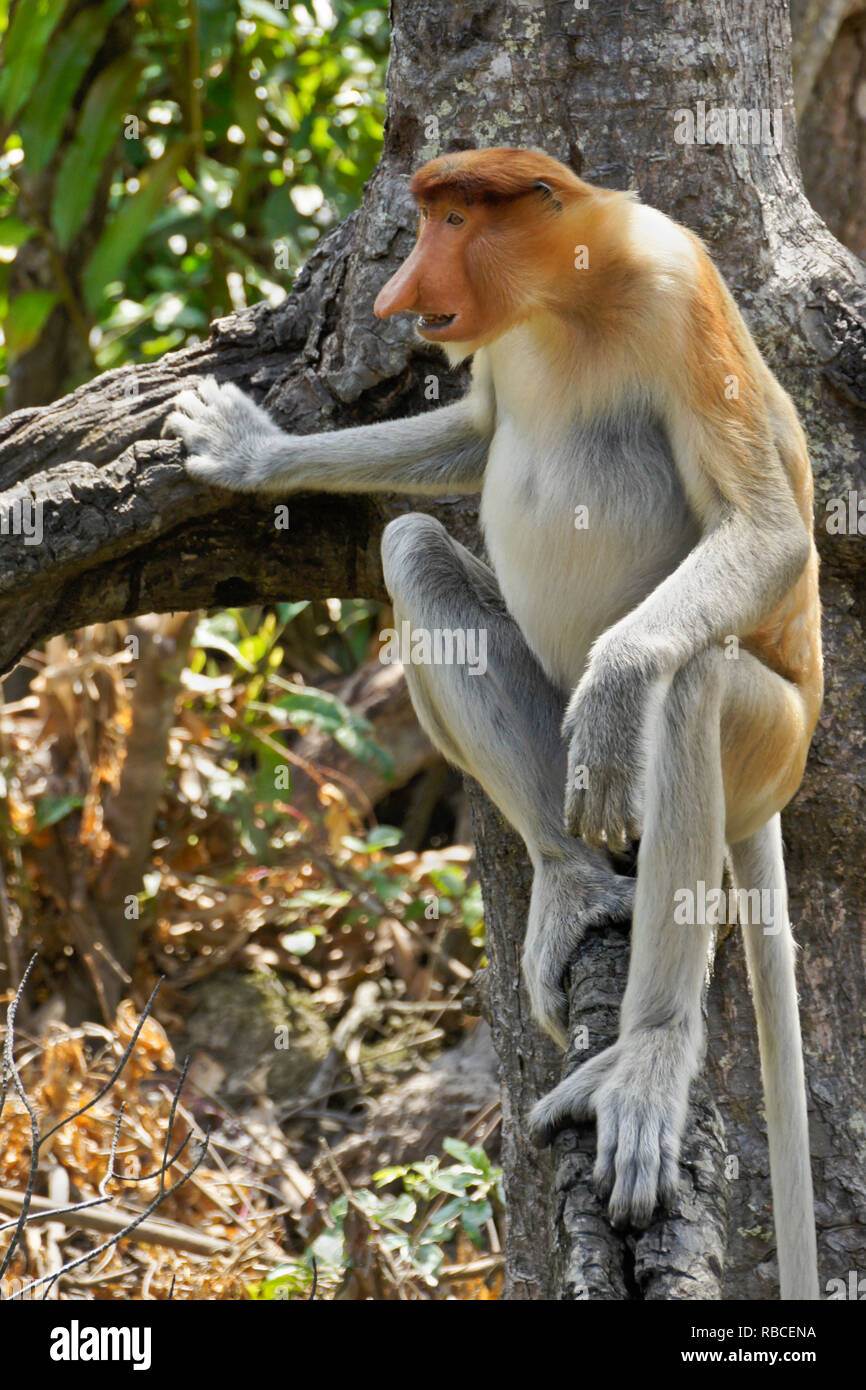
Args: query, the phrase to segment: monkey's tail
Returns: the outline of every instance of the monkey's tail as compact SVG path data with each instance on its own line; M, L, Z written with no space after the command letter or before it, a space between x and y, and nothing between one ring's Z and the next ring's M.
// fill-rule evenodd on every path
M734 872L738 890L761 890L762 912L741 925L756 1015L770 1155L770 1166L781 1292L782 1300L815 1300L819 1298L816 1241L803 1059L795 973L796 949L788 918L780 820L778 814L754 836L731 849ZM773 904L767 921L767 903Z

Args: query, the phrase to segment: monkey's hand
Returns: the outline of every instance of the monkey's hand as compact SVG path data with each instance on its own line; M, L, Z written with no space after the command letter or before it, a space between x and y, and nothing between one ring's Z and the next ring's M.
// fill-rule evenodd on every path
M280 430L265 410L231 383L219 384L211 377L178 394L174 409L165 422L163 434L180 436L189 452L184 465L190 474L203 482L242 491L255 491L273 485L278 471L281 491L289 491L292 482L285 472L290 469L293 438Z
M679 1150L687 1112L689 1085L697 1067L698 1045L679 1025L668 1025L656 1028L643 1028L622 1036L617 1043L579 1067L533 1107L529 1121L529 1137L539 1146L549 1143L562 1127L594 1117L597 1125L597 1154L593 1182L600 1197L609 1200L609 1217L615 1226L647 1226L657 1204L670 1205L679 1186Z
M568 765L565 803L565 822L568 832L596 848L605 845L614 852L623 852L630 839L640 839L642 825L643 733L653 679L636 665L594 658L570 699L563 722L563 733L568 743Z

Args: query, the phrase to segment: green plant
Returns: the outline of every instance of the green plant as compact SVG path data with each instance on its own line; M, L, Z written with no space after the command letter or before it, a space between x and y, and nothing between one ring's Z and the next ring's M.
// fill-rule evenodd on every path
M452 1138L444 1140L443 1149L456 1161L444 1167L439 1158L385 1168L372 1176L377 1190L358 1188L337 1198L328 1209L328 1227L299 1258L276 1267L260 1284L249 1288L253 1299L301 1298L312 1291L315 1270L317 1286L325 1295L338 1287L351 1264L344 1235L344 1223L351 1204L361 1213L368 1226L370 1238L390 1257L390 1264L397 1276L405 1275L435 1289L438 1285L447 1247L461 1229L477 1248L483 1248L485 1233L496 1209L503 1209L502 1170L491 1163L483 1148Z
M321 233L355 208L382 146L384 68L389 46L385 3L299 0L288 8L258 0L155 0L144 6L109 0L77 8L63 0L21 0L12 11L0 0L0 32L7 23L0 56L0 317L6 327L0 340L0 364L33 348L61 303L98 370L150 359L204 334L211 320L259 299L278 302ZM52 272L52 285L9 294L14 259L32 238L44 246Z

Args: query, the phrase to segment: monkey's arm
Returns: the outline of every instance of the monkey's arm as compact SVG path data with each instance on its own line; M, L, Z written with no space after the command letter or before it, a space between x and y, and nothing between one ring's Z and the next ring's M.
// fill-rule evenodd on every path
M566 823L572 834L580 834L589 844L618 849L641 834L640 771L646 760L645 738L653 698L692 657L732 636L744 637L757 628L793 590L812 554L812 540L777 460L766 459L766 485L746 510L716 497L704 516L705 534L684 561L634 609L600 636L592 650L587 668L568 703L563 729L569 744Z
M591 664L598 668L610 664L637 668L652 678L674 673L692 655L731 636L744 637L760 625L794 587L810 557L813 542L789 493L787 499L774 498L750 516L735 508L725 508L684 561L633 610L603 634L593 648Z
M479 401L470 394L459 402L407 419L306 436L292 436L281 431L267 413L235 386L206 379L194 390L182 391L166 424L166 432L179 435L187 446L186 469L200 480L241 491L271 491L281 493L303 490L358 492L392 491L436 495L444 493L475 493L481 489L490 436Z

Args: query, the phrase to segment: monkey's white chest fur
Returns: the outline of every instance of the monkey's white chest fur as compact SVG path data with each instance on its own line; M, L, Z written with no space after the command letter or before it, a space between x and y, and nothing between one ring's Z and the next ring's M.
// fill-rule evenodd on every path
M545 418L500 413L489 452L480 513L488 552L508 608L549 677L567 691L580 680L592 641L641 601L675 567L696 544L700 532L688 505L663 429L643 403L597 419L576 421L555 440L545 433Z

